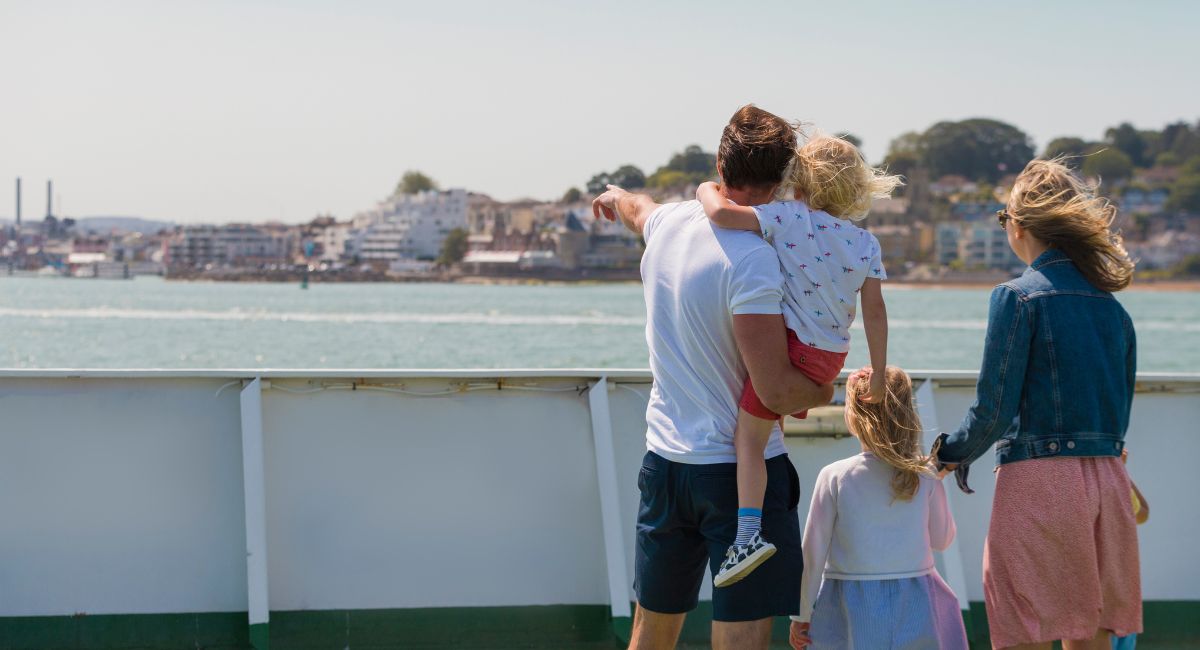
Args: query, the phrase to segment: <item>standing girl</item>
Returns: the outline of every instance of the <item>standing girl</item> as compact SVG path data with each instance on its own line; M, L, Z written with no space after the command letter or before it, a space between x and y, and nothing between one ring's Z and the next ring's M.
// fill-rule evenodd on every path
M997 287L993 293L976 401L955 433L942 435L935 446L939 466L954 470L965 492L968 466L995 443L998 462L994 501L983 561L984 592L993 647L1050 648L1051 640L1062 640L1066 650L1109 648L1109 632L1125 635L1142 631L1139 562L1130 480L1120 460L1135 387L1136 343L1131 318L1111 293L1128 287L1134 266L1117 235L1110 231L1116 209L1060 162L1035 160L1016 179L1007 206L997 215L1014 252L1030 266L1021 277Z
M884 372L882 400L870 404L863 399L875 374L869 367L852 374L847 382L845 418L848 430L860 440L863 452L824 467L817 478L803 539L804 572L799 616L793 617L792 640L794 647L853 649L900 648L967 649L966 635L957 598L936 571L932 552L946 550L956 534L944 487L921 452L922 429L913 399L911 379L904 371L889 365Z

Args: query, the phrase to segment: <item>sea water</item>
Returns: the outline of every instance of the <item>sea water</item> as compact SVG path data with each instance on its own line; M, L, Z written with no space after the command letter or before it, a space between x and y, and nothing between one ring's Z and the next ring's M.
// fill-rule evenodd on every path
M426 283L312 284L304 291L297 284L174 282L153 277L119 280L18 278L0 276L0 368L567 368L643 368L648 365L645 338L645 307L640 284L483 285ZM978 369L982 357L989 289L922 288L884 283L890 325L889 363L912 369ZM1200 293L1130 290L1117 295L1133 317L1138 336L1138 370L1152 372L1200 372ZM862 366L869 360L860 321L854 324L848 367Z

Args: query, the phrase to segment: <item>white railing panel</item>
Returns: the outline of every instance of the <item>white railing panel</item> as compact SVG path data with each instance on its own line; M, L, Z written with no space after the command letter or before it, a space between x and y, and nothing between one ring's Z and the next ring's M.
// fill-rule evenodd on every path
M282 384L306 391L305 385L277 380L264 394L271 609L320 609L608 603L601 517L587 395L570 387L587 382L553 382L534 387L563 393L507 388L421 398L387 390L433 393L448 390L446 380L405 380L402 387L341 389L298 394L281 391Z
M68 379L0 378L0 579L0 616L235 611L247 609L238 395L236 389L214 397L221 380L170 379Z

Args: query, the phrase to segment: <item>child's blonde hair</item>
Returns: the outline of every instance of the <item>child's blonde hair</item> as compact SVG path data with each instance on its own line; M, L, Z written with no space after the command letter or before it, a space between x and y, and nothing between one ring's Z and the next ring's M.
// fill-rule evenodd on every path
M1008 204L1008 213L1014 222L1038 239L1065 252L1080 271L1093 285L1105 291L1114 292L1126 288L1130 283L1135 265L1124 248L1120 233L1110 230L1116 215L1116 207L1104 198L1096 196L1096 186L1087 183L1065 166L1061 157L1050 160L1034 160L1027 165L1014 182Z
M788 184L796 191L796 198L804 200L811 209L824 211L837 218L860 220L866 217L875 198L887 198L903 181L899 176L887 174L885 170L870 166L856 146L842 138L817 134L797 149Z
M868 450L895 470L891 483L893 498L902 501L910 501L918 491L920 476L933 476L928 457L921 453L921 440L922 428L913 397L911 379L902 369L887 365L885 377L885 394L881 402L866 403L861 398L869 389L871 374L869 367L851 374L846 386L847 421L852 431Z

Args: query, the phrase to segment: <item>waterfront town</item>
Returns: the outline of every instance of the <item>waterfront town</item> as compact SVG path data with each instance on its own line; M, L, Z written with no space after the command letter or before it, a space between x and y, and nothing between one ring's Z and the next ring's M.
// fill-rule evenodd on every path
M417 171L406 172L392 193L350 216L319 214L303 224L266 223L184 224L117 217L74 218L55 213L53 181L46 181L45 214L38 220L21 215L32 188L15 179L15 219L0 222L0 274L122 278L153 274L179 280L344 281L499 280L636 280L643 243L619 224L593 219L589 200L609 182L650 194L662 202L690 200L698 183L715 177L715 155L693 144L650 175L631 165L594 175L582 188L571 188L558 200L499 201L465 188L440 189L434 180ZM1021 165L1035 154L1029 138L1014 127L991 119L936 123L923 133L908 133L894 140L883 164L906 177L906 184L896 196L876 201L865 225L880 239L891 278L915 282L990 282L1010 276L1021 269L994 217ZM1118 226L1144 280L1194 279L1200 272L1200 126L1181 122L1157 131L1140 131L1125 123L1108 131L1102 143L1062 137L1049 142L1041 156L1071 155L1087 178L1103 179L1102 190L1119 208ZM974 142L1012 141L994 154L982 154Z

